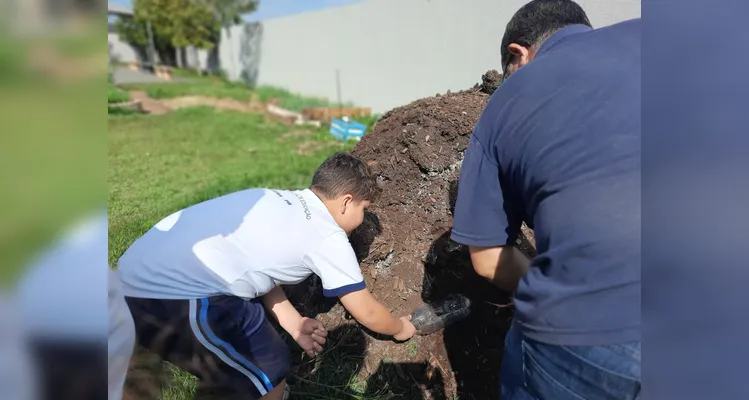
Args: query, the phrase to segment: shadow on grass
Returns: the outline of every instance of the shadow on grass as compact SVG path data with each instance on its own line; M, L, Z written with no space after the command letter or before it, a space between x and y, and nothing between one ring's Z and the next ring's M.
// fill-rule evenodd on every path
M156 399L171 400L192 399L197 387L197 379L190 374L161 360L159 356L137 345L130 364L124 391L123 399Z
M290 372L288 380L291 387L292 399L348 398L359 390L357 377L363 365L366 345L366 339L363 333L354 325L344 325L328 332L327 342L323 352L313 359L305 356L291 339L287 338L295 360L295 364Z
M287 334L282 334L292 352L294 364L287 378L291 391L290 399L311 400L336 399L378 400L393 399L445 399L443 377L439 369L425 363L393 363L386 359L368 367L365 363L366 348L369 338L358 325L351 323L329 331L328 341L323 351L314 360L307 357ZM202 386L194 376L161 360L157 355L139 347L135 351L125 388L124 399L201 400L217 400L222 396Z
M314 359L310 359L299 354L299 360L292 370L288 379L291 389L291 399L306 400L341 399L374 400L397 399L444 399L443 378L439 369L433 368L426 363L394 363L382 360L371 368L367 368L365 361L367 337L357 325L349 323L329 332L328 343L323 352Z
M370 399L415 399L441 400L446 398L444 390L444 380L440 369L434 368L426 362L402 363L391 363L380 361L377 369L367 380L367 388L363 398Z

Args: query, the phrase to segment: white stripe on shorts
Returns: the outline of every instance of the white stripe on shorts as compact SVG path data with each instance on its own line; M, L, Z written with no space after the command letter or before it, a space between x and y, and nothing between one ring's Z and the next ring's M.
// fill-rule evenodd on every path
M201 344L227 364L249 378L253 383L262 396L267 395L267 390L264 386L253 373L230 358L222 351L207 340L200 330L198 324L196 317L197 315L197 299L189 299L189 320L191 328L195 336Z

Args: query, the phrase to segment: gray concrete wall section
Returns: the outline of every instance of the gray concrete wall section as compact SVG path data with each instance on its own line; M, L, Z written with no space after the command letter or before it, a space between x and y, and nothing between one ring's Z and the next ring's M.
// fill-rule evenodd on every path
M260 50L262 43L263 23L247 23L222 31L222 37L217 50L210 51L198 50L189 46L185 51L185 63L187 67L195 68L197 66L209 71L223 70L229 79L237 81L243 81L250 85L256 85L259 72L259 62L261 58Z
M337 100L336 71L340 74L342 100L382 112L426 96L468 88L479 80L482 73L489 69L501 69L499 46L508 20L528 0L369 0L350 5L238 26L224 32L217 56L212 58L202 51L190 57L191 66L197 62L207 69L223 69L229 78L253 84L278 86L305 95ZM577 0L587 13L594 27L601 27L640 16L640 0Z
M250 85L254 85L258 83L259 69L259 63L261 59L261 46L265 49L264 36L264 24L260 23L246 23L246 24L223 30L221 42L219 46L219 51L218 64L213 66L211 61L208 61L208 69L213 69L217 67L224 70L230 79L244 81Z
M109 57L111 61L120 62L130 62L139 61L139 57L134 47L126 42L122 41L117 33L108 32L108 39Z
M263 22L258 83L283 87L303 94L336 99L336 70L340 71L342 98L358 105L372 107L375 112L383 112L416 99L451 90L465 89L478 81L482 73L491 68L501 69L499 46L506 24L517 9L528 1L522 0L371 0L352 5ZM640 16L640 1L632 0L579 0L596 28Z

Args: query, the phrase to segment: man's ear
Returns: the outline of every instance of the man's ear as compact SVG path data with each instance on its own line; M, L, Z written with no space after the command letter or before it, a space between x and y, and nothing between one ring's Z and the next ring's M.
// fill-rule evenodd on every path
M509 53L513 55L520 67L526 64L530 61L530 50L527 48L516 43L512 43L508 45L508 49Z

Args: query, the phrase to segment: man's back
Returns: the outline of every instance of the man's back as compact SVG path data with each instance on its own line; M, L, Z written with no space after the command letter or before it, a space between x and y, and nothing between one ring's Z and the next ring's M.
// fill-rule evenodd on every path
M528 221L535 230L538 254L529 271L519 284L515 299L518 319L528 337L549 344L576 345L608 344L639 340L640 308L640 32L639 19L596 30L579 25L570 26L557 32L544 42L534 60L514 73L492 97L474 131L475 146L481 146L487 160L497 163L503 198L499 201L509 220L504 228L495 220L477 215L471 219L479 226L478 231L502 230L498 235L514 240L520 220ZM455 236L469 237L471 232L461 232L462 226L457 226ZM469 213L468 206L455 211Z

